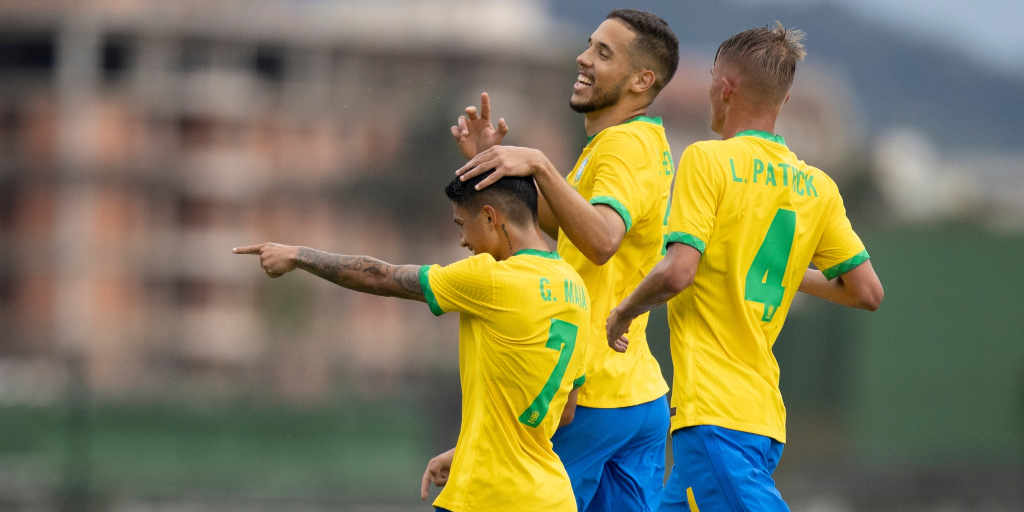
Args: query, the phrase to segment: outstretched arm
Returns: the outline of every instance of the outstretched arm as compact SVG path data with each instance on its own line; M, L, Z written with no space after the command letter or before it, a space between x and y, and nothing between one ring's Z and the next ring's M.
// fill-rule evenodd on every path
M264 244L235 248L231 251L236 254L252 254L260 256L261 266L270 277L275 278L298 268L341 286L352 290L376 295L396 297L426 302L419 280L420 265L394 265L366 256L354 256L333 254L305 247L283 245L271 243Z
M665 258L655 266L630 295L612 311L606 322L606 333L609 346L618 352L625 352L628 346L628 340L624 335L635 318L666 302L692 284L701 255L697 249L682 243L669 244Z
M808 269L799 287L799 291L840 305L874 311L878 309L884 296L883 288L869 261L866 261L857 267L830 281L818 270Z
M567 183L547 157L540 150L511 146L495 146L480 153L455 173L465 180L494 169L493 173L478 184L477 188L482 189L505 176L533 176L558 226L573 243L589 260L598 265L604 264L614 255L626 232L625 222L615 210L604 204L592 205ZM550 236L552 227L547 226L545 230ZM545 211L541 209L542 219Z

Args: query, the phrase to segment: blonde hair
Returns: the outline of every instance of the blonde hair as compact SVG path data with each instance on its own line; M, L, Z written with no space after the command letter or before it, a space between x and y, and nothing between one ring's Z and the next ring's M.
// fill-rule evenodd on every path
M734 66L742 73L750 90L766 101L780 104L785 98L793 82L796 69L796 63L803 60L806 52L802 41L806 35L803 31L784 28L780 21L775 21L776 26L751 29L738 33L725 41L719 46L715 62L722 61Z

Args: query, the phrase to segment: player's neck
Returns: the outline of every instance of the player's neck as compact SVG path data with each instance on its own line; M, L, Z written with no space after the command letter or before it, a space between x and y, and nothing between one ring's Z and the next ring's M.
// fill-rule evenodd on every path
M750 130L755 130L762 131L774 134L777 113L731 112L727 114L723 124L722 139L725 140L732 138L738 133Z
M507 259L519 252L527 249L547 252L551 250L542 237L539 227L534 226L531 228L522 228L512 225L506 225L508 236L505 244L501 248L495 259L499 261Z
M635 118L647 114L647 106L639 107L626 104L626 102L620 102L615 105L596 111L590 112L585 114L585 127L588 137L593 137L601 131L607 128L618 125Z

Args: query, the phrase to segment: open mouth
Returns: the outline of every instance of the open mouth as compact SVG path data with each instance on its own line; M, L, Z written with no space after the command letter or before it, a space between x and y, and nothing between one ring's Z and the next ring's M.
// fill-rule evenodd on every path
M592 78L582 73L578 75L577 81L574 85L574 90L581 90L585 88L593 86L594 82Z

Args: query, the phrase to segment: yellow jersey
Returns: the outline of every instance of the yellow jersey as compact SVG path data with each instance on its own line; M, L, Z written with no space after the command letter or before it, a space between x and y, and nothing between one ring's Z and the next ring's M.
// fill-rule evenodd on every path
M603 266L594 265L560 230L556 250L580 274L593 299L587 365L588 385L579 392L578 405L599 408L627 407L649 402L666 394L668 389L657 360L651 354L646 338L647 314L641 315L631 324L629 332L630 350L623 354L610 349L605 340L605 322L612 309L631 293L662 257L668 218L668 201L674 165L660 118L639 117L631 121L605 129L592 137L567 178L568 183L593 205L602 204L612 208L623 218L626 232L615 254Z
M695 425L712 425L770 437L784 443L786 413L779 387L779 368L772 349L810 261L831 280L869 259L864 246L852 228L836 185L824 172L801 161L786 146L783 137L753 129L728 140L697 142L686 149L681 158L673 195L667 243L685 243L703 252L692 285L669 301L669 320L674 368L672 430Z
M556 430L570 391L584 383L584 362L590 319L590 299L579 275L554 252L523 250L501 263L488 254L477 255L445 267L423 266L419 277L428 306L435 315L459 311L459 362L462 393L462 422L448 481L433 506L459 512L532 510L556 512L576 512L576 504L568 476L550 441Z

